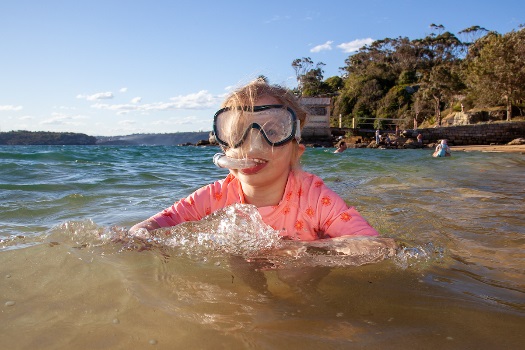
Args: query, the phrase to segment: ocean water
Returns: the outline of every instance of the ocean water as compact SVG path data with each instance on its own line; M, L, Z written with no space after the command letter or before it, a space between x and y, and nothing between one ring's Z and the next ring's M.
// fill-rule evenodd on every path
M166 238L152 241L128 240L125 229L161 210L200 187L226 175L228 171L216 168L211 161L217 147L195 147L5 146L0 148L0 349L86 349L185 348L208 349L273 349L290 348L313 349L404 349L408 348L443 349L519 349L525 343L525 156L521 154L456 152L449 158L431 158L432 150L384 150L350 149L339 155L328 149L307 149L301 167L319 176L350 204L355 206L383 236L393 238L400 246L395 255L374 263L356 263L338 255L279 258L282 266L269 265L254 259L249 263L238 256L274 245L274 238L251 215L235 217L225 211L213 219L178 227L176 244Z

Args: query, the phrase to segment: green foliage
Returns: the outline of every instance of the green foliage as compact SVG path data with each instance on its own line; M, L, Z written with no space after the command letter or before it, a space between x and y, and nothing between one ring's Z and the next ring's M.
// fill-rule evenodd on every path
M415 118L418 123L441 123L441 113L446 106L454 106L454 110L461 109L462 100L466 109L478 106L506 103L508 108L516 105L525 98L525 30L509 33L503 36L475 25L458 33L466 38L464 42L440 25L434 23L431 27L433 32L424 38L411 40L401 37L378 40L362 48L356 53L348 57L343 68L343 84L333 105L333 113L356 117L364 127L369 127L374 119L375 127L387 125L390 119L396 119L395 125L407 127L412 125Z
M476 48L476 52L471 55L467 65L467 84L469 85L471 96L475 98L478 106L489 106L499 102L504 104L507 109L507 120L510 120L512 116L512 106L525 97L525 62L523 58L525 55L525 30L522 29L516 32L512 31L502 36L494 33L488 35Z
M20 130L18 131L4 132L0 132L0 145L94 145L96 142L96 138L94 137L79 133L40 132L35 132Z
M412 70L413 71L408 71L404 70L404 72L403 70L399 76L398 81L399 86L400 85L403 85L412 84L417 82L417 79L416 72Z

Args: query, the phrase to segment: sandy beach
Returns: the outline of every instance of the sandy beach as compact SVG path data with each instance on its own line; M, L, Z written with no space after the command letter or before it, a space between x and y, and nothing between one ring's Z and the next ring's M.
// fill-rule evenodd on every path
M452 151L464 151L468 152L472 151L491 152L501 152L516 153L520 153L525 154L525 145L463 145L459 146L450 146Z

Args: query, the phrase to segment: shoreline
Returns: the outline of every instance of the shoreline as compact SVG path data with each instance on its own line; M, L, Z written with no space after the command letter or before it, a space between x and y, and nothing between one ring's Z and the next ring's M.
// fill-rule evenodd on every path
M470 152L472 151L489 152L516 153L525 154L525 145L460 145L456 146L449 146L452 151L461 151Z

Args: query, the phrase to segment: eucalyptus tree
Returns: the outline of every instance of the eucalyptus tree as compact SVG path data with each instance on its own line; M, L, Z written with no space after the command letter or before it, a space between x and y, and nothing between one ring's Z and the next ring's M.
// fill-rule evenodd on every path
M487 106L496 101L500 101L504 103L506 107L507 121L510 121L512 117L512 104L521 99L525 98L525 29L516 30L503 35L495 33L490 33L484 38L482 38L477 51L468 57L467 65L468 69L467 81L472 93L476 96L478 106Z
M465 45L453 34L447 31L442 33L444 26L432 24L431 27L440 31L440 33L433 33L422 39L417 41L421 47L423 63L420 68L421 78L421 88L420 93L422 97L433 100L434 106L434 112L438 125L441 125L441 111L445 102L463 88L460 77L460 71L461 55L464 51Z
M319 62L315 64L310 57L302 57L304 58L294 60L291 65L295 72L298 85L298 91L300 95L314 96L320 93L321 87L323 80L323 76L324 72L322 67L326 65L322 62Z

